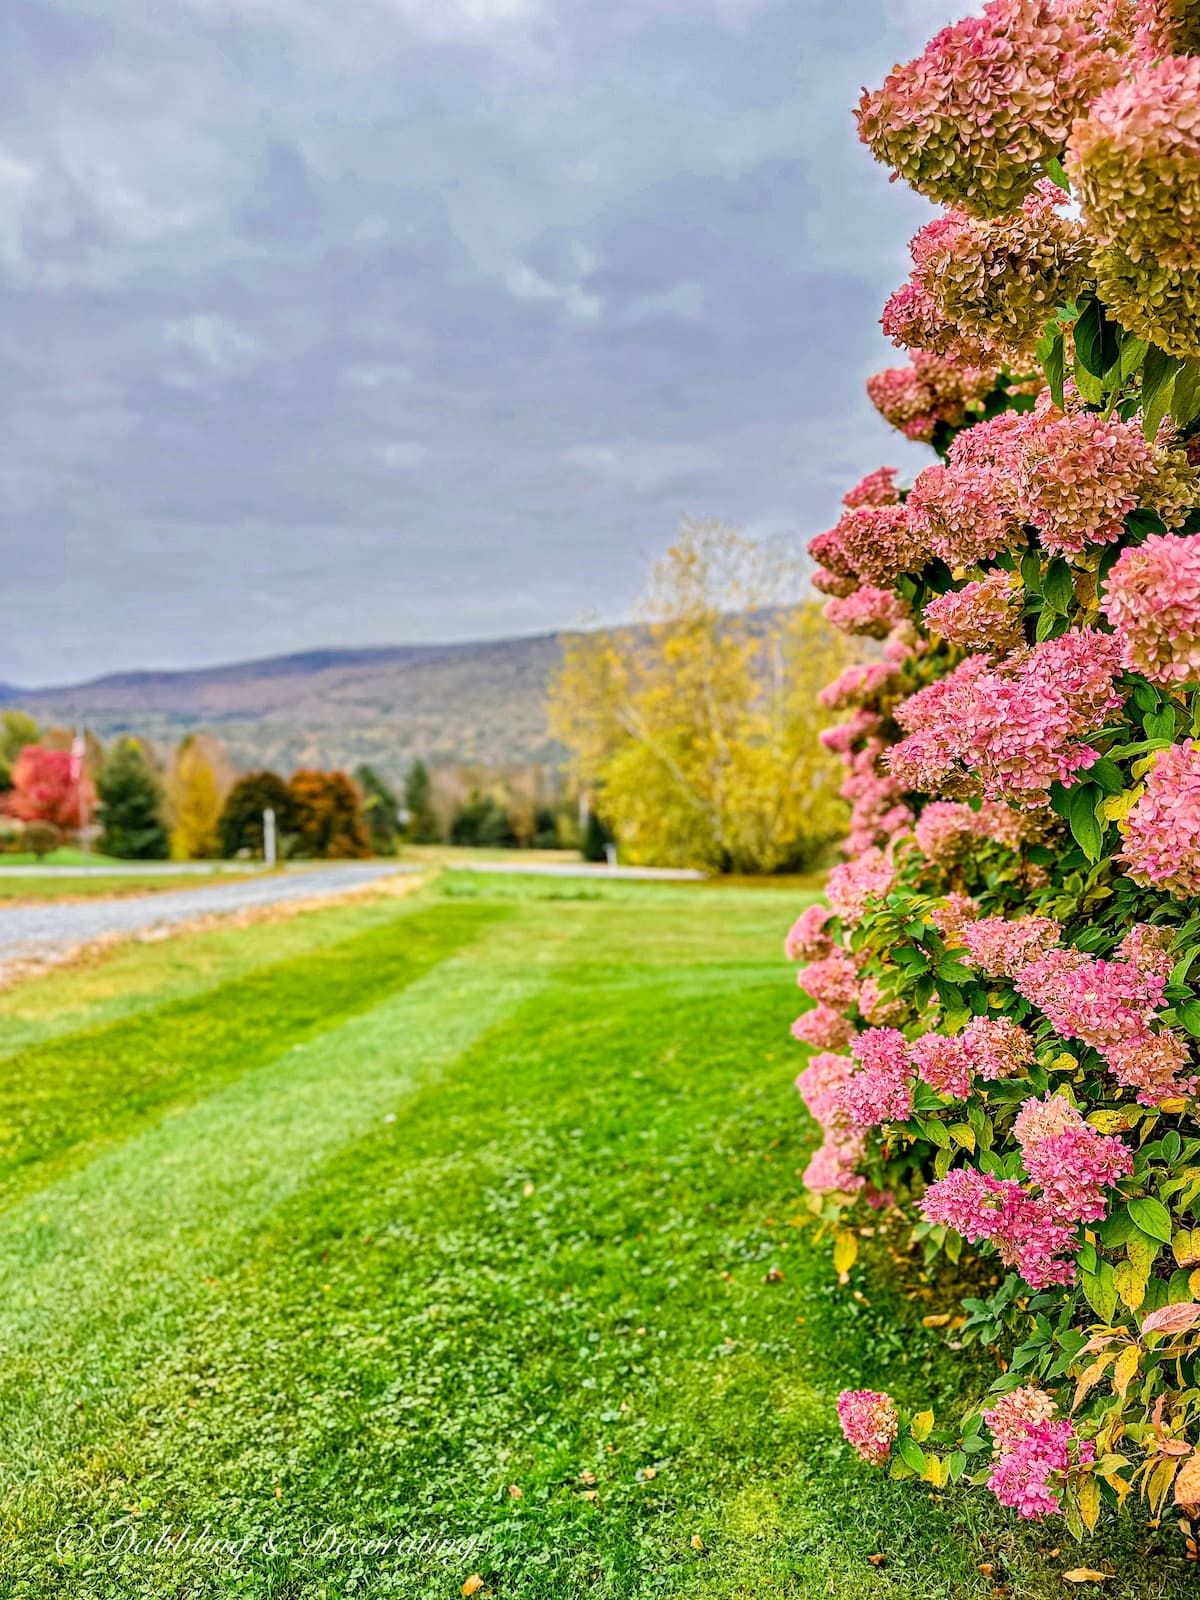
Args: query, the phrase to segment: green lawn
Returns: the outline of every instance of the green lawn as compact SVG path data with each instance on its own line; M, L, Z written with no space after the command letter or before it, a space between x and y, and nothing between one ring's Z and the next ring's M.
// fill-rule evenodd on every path
M94 851L85 851L75 846L62 846L38 858L33 852L11 852L0 856L0 864L11 865L25 865L38 864L52 866L108 866L120 864L117 859Z
M0 1569L5 1597L456 1597L476 1572L495 1596L525 1600L865 1596L1063 1595L1060 1572L1082 1562L1061 1526L1019 1530L977 1490L935 1497L870 1473L840 1445L832 1402L843 1384L887 1386L907 1401L951 1398L969 1369L919 1318L934 1305L913 1274L858 1269L847 1289L793 1221L810 1131L790 1083L801 1055L786 1036L797 995L779 945L798 899L780 891L511 879L451 873L406 900L371 896L287 920L134 947L0 994L0 1496ZM1102 1594L1144 1600L1195 1593L1173 1535L1136 1528L1089 1548L1086 1564L1117 1567ZM444 1556L305 1549L305 1543L405 1537L480 1542ZM169 1548L208 1531L208 1540L249 1541L239 1556Z

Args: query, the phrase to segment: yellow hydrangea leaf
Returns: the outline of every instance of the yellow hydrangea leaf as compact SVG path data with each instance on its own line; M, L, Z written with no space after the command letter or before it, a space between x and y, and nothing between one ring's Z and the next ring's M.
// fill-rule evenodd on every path
M1143 1273L1131 1260L1119 1262L1114 1269L1114 1280L1117 1291L1123 1303L1130 1309L1136 1311L1144 1302L1149 1273Z
M1103 800L1099 807L1099 815L1107 821L1118 821L1127 817L1135 802L1135 792L1131 790L1125 790Z
M1115 1365L1112 1380L1113 1390L1123 1399L1138 1369L1140 1353L1136 1346L1131 1346L1122 1351Z

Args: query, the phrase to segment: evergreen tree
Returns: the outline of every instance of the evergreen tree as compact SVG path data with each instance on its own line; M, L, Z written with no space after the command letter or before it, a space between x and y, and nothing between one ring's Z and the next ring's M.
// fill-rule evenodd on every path
M118 741L105 758L96 786L102 813L101 852L116 858L134 860L159 860L167 858L169 842L163 818L164 790L141 744L131 737Z
M519 843L509 810L491 795L483 795L476 791L459 809L452 821L450 829L450 842L455 845L468 846L514 848Z
M534 815L534 831L530 841L531 847L537 849L555 849L561 847L557 818L553 809L547 806L537 806Z
M280 776L268 769L242 775L232 786L220 814L218 831L221 855L232 858L244 850L255 857L264 854L263 813L268 807L275 811L277 839L295 831L295 803L292 791Z
M396 852L398 800L391 788L370 765L363 763L355 769L354 778L363 796L364 816L374 852L380 855L392 855Z
M595 810L589 810L581 848L581 853L585 861L594 863L607 861L607 846L612 842L612 837Z
M405 805L408 813L407 836L413 843L431 843L440 841L441 833L432 804L432 784L428 769L423 761L417 760L410 766L405 783Z

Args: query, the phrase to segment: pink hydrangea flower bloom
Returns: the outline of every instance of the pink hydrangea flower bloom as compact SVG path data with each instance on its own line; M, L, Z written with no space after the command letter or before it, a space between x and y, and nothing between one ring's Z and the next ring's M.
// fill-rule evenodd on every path
M972 434L993 424L981 423L956 439L948 464L936 464L924 469L917 477L904 508L930 551L954 568L992 559L1018 542L1021 536L1021 522L1015 507L1015 492L1009 479L992 463L975 464L956 458L960 443Z
M1200 678L1200 541L1193 536L1150 535L1143 544L1124 549L1108 575L1101 609L1120 639L1123 664L1158 684L1170 686Z
M878 1126L891 1121L905 1121L911 1114L911 1095L912 1083L908 1041L895 1028L870 1028L853 1038L851 1049L860 1066L846 1081L841 1091L842 1101L848 1121L859 1127Z
M785 942L785 953L790 961L820 960L832 952L833 944L825 929L831 913L821 904L812 904L802 912L790 929Z
M872 586L864 586L851 595L829 599L823 609L823 614L831 626L852 635L882 638L895 626L910 616L909 606L890 590Z
M1022 1149L1032 1149L1044 1141L1069 1130L1076 1130L1084 1126L1084 1120L1077 1107L1063 1095L1048 1091L1043 1098L1031 1097L1023 1102L1014 1121L1013 1134Z
M998 1398L992 1408L983 1412L983 1420L997 1441L1013 1442L1024 1437L1029 1428L1052 1419L1057 1408L1053 1397L1044 1391L1031 1386L1017 1388Z
M1119 666L1118 647L1112 636L1085 627L1010 655L999 670L978 677L962 735L962 760L968 769L979 774L988 798L1043 799L1053 780L1065 782L1093 763L1098 753L1084 741L1122 701L1112 682Z
M1080 1222L1102 1221L1107 1212L1107 1190L1133 1170L1132 1154L1117 1136L1104 1136L1085 1122L1080 1112L1061 1095L1048 1094L1045 1099L1032 1098L1024 1102L1014 1125L1027 1172L1064 1219Z
M818 1054L797 1078L796 1086L808 1110L821 1127L824 1135L823 1143L813 1155L803 1176L804 1185L814 1192L856 1193L863 1187L865 1180L856 1170L865 1153L865 1135L846 1120L840 1092L855 1064L846 1055Z
M864 94L857 113L860 136L879 160L923 195L947 205L960 205L980 217L1012 213L1041 177L1046 161L1061 154L1073 121L1102 89L1117 78L1121 65L1109 45L1066 0L989 0L983 11L939 32L918 59L894 69L877 92Z
M807 551L813 561L839 578L847 579L857 587L857 578L844 550L839 532L836 527L816 535L808 541Z
M958 891L952 891L944 897L943 902L930 911L929 918L949 944L961 943L963 930L968 923L978 919L979 907L971 897Z
M1038 529L1043 546L1054 554L1077 554L1089 544L1111 542L1123 533L1123 518L1135 507L1155 473L1154 459L1138 423L1099 418L1095 413L1082 412L1072 415L1050 414L1032 419L1025 430L1018 485L1018 503L1024 518Z
M1142 973L1156 975L1167 982L1175 964L1175 958L1171 947L1175 930L1170 927L1159 927L1145 923L1135 923L1129 929L1115 952L1116 959L1129 962Z
M900 676L895 667L888 662L873 662L849 666L832 682L824 687L818 694L818 703L828 709L839 709L851 706L865 705L883 698L892 698L898 692Z
M1070 1258L1075 1246L1075 1229L1062 1221L1046 1199L1033 1197L1015 1180L1001 1180L968 1167L954 1170L926 1190L921 1211L927 1221L948 1226L972 1243L985 1240L993 1244L1004 1264L1014 1268L1033 1290L1073 1281L1076 1263Z
M934 801L925 807L916 823L915 836L918 847L929 860L941 865L951 864L960 859L968 851L978 835L978 821L976 813L967 805L955 802Z
M984 800L977 817L979 835L1015 852L1046 834L1048 824L1058 825L1056 819L1048 812L1041 816L1034 812L1020 810L1004 802Z
M995 1081L1018 1075L1036 1059L1032 1041L1021 1027L1006 1017L991 1018L979 1016L967 1024L960 1037L973 1072L985 1080Z
M791 1025L792 1036L798 1042L826 1051L842 1051L848 1048L856 1032L850 1020L840 1012L826 1005L819 1004L813 1008L801 1014Z
M965 421L970 408L977 407L994 386L999 373L991 364L983 368L963 365L930 352L912 350L910 366L886 369L867 380L868 398L888 423L913 440L930 441L939 423L956 428Z
M856 1069L853 1060L847 1055L824 1052L814 1056L795 1081L795 1086L809 1112L824 1130L848 1127L841 1098L841 1089Z
M1200 1082L1195 1073L1190 1045L1183 1036L1169 1029L1110 1044L1102 1052L1107 1066L1116 1080L1126 1087L1134 1089L1138 1104L1153 1107L1182 1096L1195 1095Z
M957 1100L965 1100L970 1092L973 1072L971 1059L961 1036L948 1036L930 1031L913 1042L911 1049L911 1058L920 1079L937 1092Z
M855 1194L862 1190L866 1179L855 1169L866 1150L862 1136L857 1135L857 1144L848 1136L826 1138L809 1159L802 1176L803 1185L812 1193Z
M1068 159L1071 176L1090 235L1102 245L1117 244L1133 262L1149 261L1171 269L1193 271L1200 266L1200 136L1195 107L1200 97L1200 58L1169 54L1165 59L1140 65L1098 96L1072 129Z
M845 755L856 745L876 734L881 726L881 720L878 714L860 706L846 722L821 731L818 737L821 744L830 751Z
M834 867L829 874L826 886L826 894L834 913L848 922L859 921L873 898L881 898L890 892L895 880L895 867L881 849L873 848L865 851L854 860Z
M1097 1049L1145 1038L1157 1010L1163 1005L1163 977L1141 972L1128 962L1094 959L1078 949L1049 949L1017 974L1015 984L1017 991L1039 1008L1063 1038L1078 1039Z
M1088 1441L1078 1441L1072 1424L1065 1420L1031 1423L1019 1437L1001 1441L988 1485L1002 1505L1015 1509L1022 1518L1038 1519L1061 1510L1060 1487L1072 1464L1072 1446L1079 1462L1086 1463L1094 1459L1094 1446Z
M867 475L843 496L843 504L848 508L867 506L884 506L899 503L900 495L895 483L896 469L891 467L881 467Z
M1018 213L983 222L954 209L926 224L912 240L913 271L907 283L889 299L882 317L883 331L899 345L913 346L981 365L1000 359L1019 371L1036 366L1035 351L1047 319L1056 306L1074 300L1087 276L1089 243L1079 222L1058 214L1068 197L1054 184L1045 178L1036 184Z
M834 530L846 561L865 585L891 585L902 573L920 570L929 559L929 550L924 541L922 524L912 522L903 504L872 505L868 504L849 509L842 514Z
M1119 859L1135 882L1163 889L1182 899L1200 894L1200 747L1190 739L1161 752L1144 780L1144 791L1127 818L1124 848Z
M932 794L956 792L956 780L962 780L963 792L970 792L971 780L963 769L963 729L971 715L979 684L988 671L988 660L982 656L971 656L958 665L950 674L929 684L900 703L895 712L896 720L910 735L889 751L888 764L892 773L907 789Z
M913 733L892 750L889 763L892 773L909 787L951 795L974 778L989 799L1012 799L1043 805L1051 782L1070 779L1097 759L1097 751L1083 741L1121 701L1114 689L1119 649L1114 637L1086 627L1011 654L993 670L982 655L969 657L951 674L919 691L897 707L896 719Z
M838 1415L844 1437L862 1459L874 1465L883 1465L889 1457L898 1432L898 1415L895 1403L887 1393L868 1390L846 1391L840 1394L837 1404Z
M842 950L834 950L828 956L813 961L798 971L797 981L800 988L817 1002L830 1006L837 1010L843 1010L856 1003L859 987L858 971L854 960Z
M817 566L811 574L810 580L811 586L819 592L832 597L844 598L855 593L859 586L857 580L852 577L839 576L821 566Z
M969 652L993 656L1007 653L1025 644L1021 621L1021 593L1019 581L1011 574L997 568L984 579L968 583L959 590L946 593L925 605L923 616L926 627L942 636L949 643Z
M988 976L1014 978L1025 969L1035 955L1057 944L1061 930L1059 924L1052 919L1041 917L1028 917L1011 920L1000 918L985 918L966 924L962 930L962 939L972 963Z

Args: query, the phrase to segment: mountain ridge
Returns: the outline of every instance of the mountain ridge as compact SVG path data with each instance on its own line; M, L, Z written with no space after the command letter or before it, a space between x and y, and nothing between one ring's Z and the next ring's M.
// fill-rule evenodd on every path
M544 701L567 634L553 632L509 638L409 645L318 648L191 669L147 669L105 674L83 682L32 689L0 684L0 705L25 710L42 722L85 724L103 739L127 732L148 739L162 750L189 732L206 730L224 741L238 767L272 765L286 771L299 765L352 766L365 759L396 780L417 756L437 764L557 763L564 753L549 734Z

